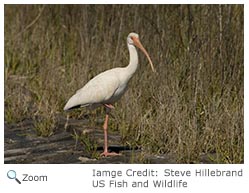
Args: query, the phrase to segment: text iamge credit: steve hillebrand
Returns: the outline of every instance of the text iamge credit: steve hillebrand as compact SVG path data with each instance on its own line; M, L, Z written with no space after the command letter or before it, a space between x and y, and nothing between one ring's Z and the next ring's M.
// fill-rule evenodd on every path
M243 169L233 170L208 169L183 170L167 169L169 168L161 170L149 169L140 170L126 169L125 171L121 170L104 170L92 169L92 176L93 178L92 183L92 187L95 188L146 188L150 187L157 188L185 188L189 187L188 179L194 178L238 178L243 177Z

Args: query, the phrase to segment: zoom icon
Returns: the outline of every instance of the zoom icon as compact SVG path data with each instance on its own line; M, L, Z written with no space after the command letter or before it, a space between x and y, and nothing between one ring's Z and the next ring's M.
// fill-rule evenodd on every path
M20 184L21 184L20 180L18 180L18 178L16 176L16 172L13 170L9 170L7 173L7 177L10 179L15 179L16 182Z

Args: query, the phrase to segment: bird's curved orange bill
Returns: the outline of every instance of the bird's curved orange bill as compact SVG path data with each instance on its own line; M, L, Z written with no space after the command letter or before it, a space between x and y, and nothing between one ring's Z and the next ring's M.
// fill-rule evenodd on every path
M133 39L134 43L137 47L141 49L148 59L151 66L153 72L155 72L155 69L153 64L151 60L149 55L146 50L141 43L138 38L135 37L131 38Z

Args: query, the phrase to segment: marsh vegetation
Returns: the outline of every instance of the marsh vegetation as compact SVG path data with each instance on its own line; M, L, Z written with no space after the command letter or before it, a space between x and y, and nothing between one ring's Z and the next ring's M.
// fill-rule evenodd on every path
M111 68L128 65L129 57L126 42L127 35L133 31L139 33L141 41L149 53L158 73L153 74L145 57L141 53L139 59L140 67L130 83L128 91L115 106L110 123L109 129L120 133L122 144L141 148L143 152L151 154L171 154L177 156L177 163L199 163L201 154L210 154L210 159L217 163L242 163L244 158L244 76L243 72L244 60L244 5L5 5L5 19L4 30L5 48L4 57L5 63L4 74L5 82L4 86L5 124L13 124L21 122L26 119L32 119L37 135L45 137L51 136L59 129L60 121L58 117L67 115L63 110L65 103L73 93L98 73ZM82 109L70 113L70 117L76 119L91 119L89 126L93 126L97 119L104 117L104 110L100 108L92 112ZM97 124L100 129L102 124Z

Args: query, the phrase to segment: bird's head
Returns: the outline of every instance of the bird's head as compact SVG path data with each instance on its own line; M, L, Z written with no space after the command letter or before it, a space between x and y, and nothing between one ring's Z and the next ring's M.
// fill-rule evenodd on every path
M151 60L149 55L146 50L141 43L139 39L139 35L133 32L129 34L127 38L127 41L128 45L133 45L137 47L145 54L148 59L151 66L153 72L155 72L155 69L153 64Z

